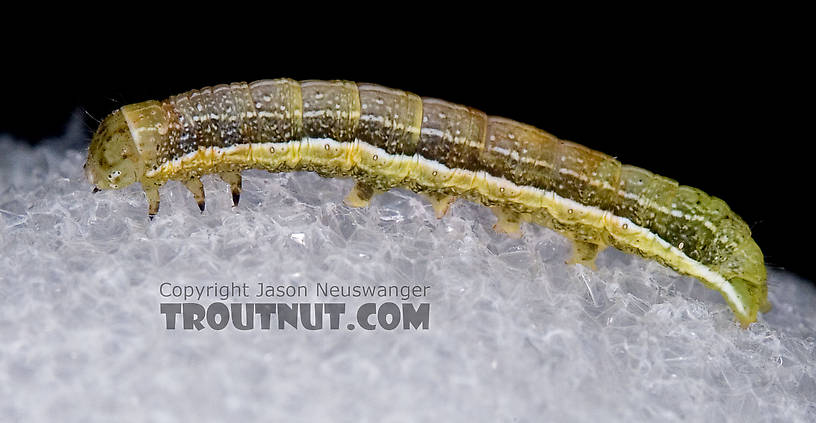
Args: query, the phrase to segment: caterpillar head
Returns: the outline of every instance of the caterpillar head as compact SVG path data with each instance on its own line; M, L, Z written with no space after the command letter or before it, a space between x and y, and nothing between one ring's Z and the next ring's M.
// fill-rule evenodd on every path
M127 123L121 110L117 110L106 118L100 125L93 137L89 147L87 162L84 166L85 173L90 183L94 185L96 190L103 189L119 189L136 182L139 178L139 171L141 167L141 159Z

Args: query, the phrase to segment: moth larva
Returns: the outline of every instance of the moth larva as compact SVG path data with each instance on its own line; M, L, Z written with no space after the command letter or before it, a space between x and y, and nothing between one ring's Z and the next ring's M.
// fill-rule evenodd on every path
M746 224L720 199L639 168L622 164L610 156L553 136L534 127L458 105L376 85L339 81L302 81L280 79L217 86L188 92L160 101L148 101L119 108L104 120L91 141L85 171L95 189L118 189L139 181L147 197L151 219L159 210L159 189L167 180L179 180L192 192L202 211L206 202L200 176L217 172L231 187L234 205L239 202L242 170L254 168L276 172L310 170L327 177L354 177L358 182L344 201L351 206L365 206L377 192L404 186L429 197L439 218L443 216L452 200L459 196L489 206L499 218L495 230L520 236L520 222L535 222L558 231L574 241L573 261L593 267L596 253L607 246L654 259L719 291L744 327L756 320L757 312L769 309L764 259Z

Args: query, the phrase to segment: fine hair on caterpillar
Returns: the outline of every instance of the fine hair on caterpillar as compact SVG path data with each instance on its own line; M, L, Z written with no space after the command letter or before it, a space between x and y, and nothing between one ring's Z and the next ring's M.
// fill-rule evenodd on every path
M769 310L764 259L745 222L720 199L643 169L623 164L605 154L556 137L537 128L459 105L377 85L340 81L300 81L277 79L215 86L176 95L162 101L153 100L121 107L103 120L90 143L85 173L96 189L118 189L139 181L146 195L151 219L159 210L159 188L169 180L180 180L192 193L202 212L206 204L201 175L218 174L231 188L234 205L240 201L242 170L261 169L272 172L313 171L325 177L351 177L358 181L344 201L352 207L366 206L375 194L397 187L406 187L429 198L439 219L457 197L488 205L498 218L495 230L519 237L521 222L532 222L554 229L574 242L572 261L593 268L597 252L608 246L652 259L695 278L721 293L743 327L756 320L758 312Z

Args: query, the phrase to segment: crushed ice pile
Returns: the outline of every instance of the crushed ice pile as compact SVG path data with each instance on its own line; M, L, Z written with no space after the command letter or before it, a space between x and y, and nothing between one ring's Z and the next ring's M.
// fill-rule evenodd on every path
M176 182L163 188L160 215L151 223L146 217L146 202L138 187L93 194L82 173L87 135L75 130L33 148L0 136L0 420L5 422L210 421L273 421L329 418L333 421L582 421L816 421L816 291L810 283L778 270L770 270L770 296L775 308L747 330L741 330L719 294L658 264L608 249L598 259L598 272L564 264L571 248L567 240L547 229L526 225L524 238L515 240L491 231L494 218L485 207L458 201L444 219L437 221L427 200L400 189L377 197L370 208L352 210L341 202L352 181L323 179L313 174L246 173L240 207L232 209L226 183L206 177L207 211L201 215L190 193ZM308 298L277 298L281 302L346 302L347 318L364 302L402 301L398 298L321 298L315 293L315 283L429 285L430 321L429 329L309 330L166 329L159 303L182 300L161 297L161 282L195 285L236 282L304 285L310 287ZM220 300L205 297L203 305Z

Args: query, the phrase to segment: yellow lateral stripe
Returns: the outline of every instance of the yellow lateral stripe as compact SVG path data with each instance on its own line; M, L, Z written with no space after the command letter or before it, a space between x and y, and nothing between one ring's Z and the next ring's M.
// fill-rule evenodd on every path
M451 168L416 154L412 156L395 155L362 141L340 142L330 139L306 139L281 143L241 144L225 148L213 147L190 153L164 164L156 170L146 173L147 177L165 180L189 177L189 169L208 169L206 173L219 164L250 168L257 167L270 169L312 166L346 171L355 168L397 185L413 182L430 189L456 189L460 191L476 191L484 200L506 205L518 204L532 210L545 209L557 218L569 209L573 218L561 223L584 225L603 230L622 243L637 248L647 256L659 256L677 271L697 278L722 294L738 315L746 316L747 311L734 288L721 275L687 256L681 251L644 227L638 226L631 221L595 207L585 205L532 186L519 186L505 179L493 176L485 172Z

